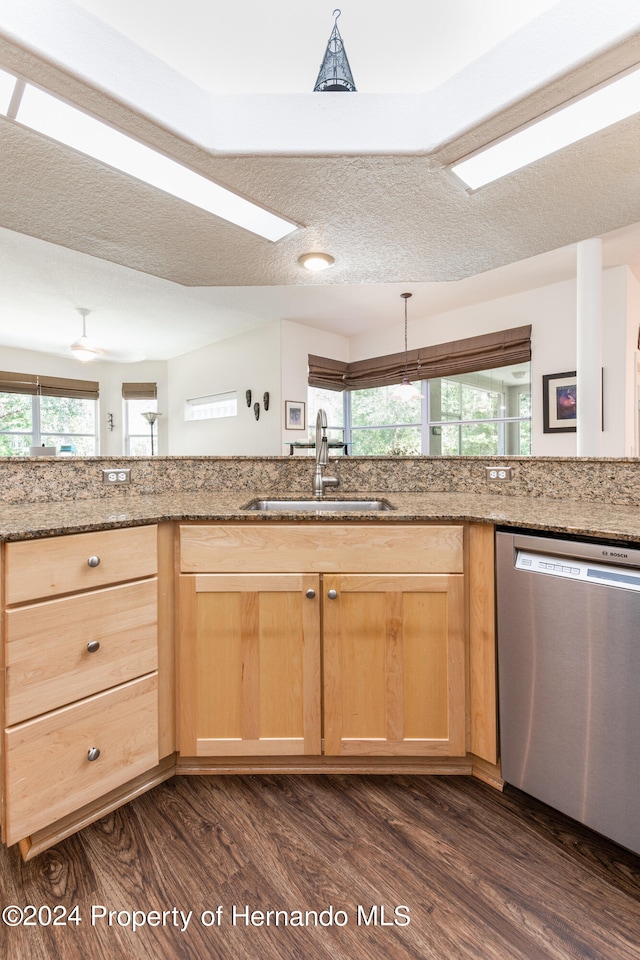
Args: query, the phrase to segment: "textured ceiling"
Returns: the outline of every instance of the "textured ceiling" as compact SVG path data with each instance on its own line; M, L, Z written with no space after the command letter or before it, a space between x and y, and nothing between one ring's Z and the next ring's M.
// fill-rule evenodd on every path
M46 242L28 248L34 260L29 283L42 285L53 312L80 306L113 310L114 325L130 323L102 286L115 278L101 260L141 275L125 285L143 322L145 285L157 325L171 324L171 335L158 342L157 356L170 356L279 316L349 333L361 332L360 321L387 283L391 302L397 300L396 284L445 284L451 293L432 301L455 307L458 282L495 270L494 296L501 296L505 268L592 237L634 225L640 221L639 115L470 195L446 169L447 163L640 59L640 33L630 33L582 62L431 150L305 154L285 151L236 154L212 151L168 129L3 31L0 13L0 62L82 105L193 166L219 182L298 223L301 229L274 245L6 120L0 119L0 228L0 267L4 259L3 300L14 312L0 316L0 340L16 346L15 318L25 286L8 267L26 248L10 241L11 232ZM314 248L329 251L337 261L331 271L314 277L300 270L297 256ZM640 249L635 228L622 233L628 242L609 246L619 261L640 268ZM66 289L56 296L52 282L59 246L96 260L65 259ZM185 315L194 317L194 336L177 337L174 318L183 294ZM75 265L82 275L83 303L69 278ZM446 85L427 102L445 113ZM29 346L35 346L41 335L32 313ZM278 124L277 98L261 101ZM252 296L247 288L275 288L271 297ZM55 335L40 341L42 349L56 351ZM337 286L334 294L319 298L317 289ZM416 100L407 104L407 119L415 119ZM183 288L209 288L188 297ZM460 285L460 298L468 296L469 283ZM384 322L375 310L371 326ZM302 301L300 292L307 291L313 299ZM544 261L554 279L551 261Z

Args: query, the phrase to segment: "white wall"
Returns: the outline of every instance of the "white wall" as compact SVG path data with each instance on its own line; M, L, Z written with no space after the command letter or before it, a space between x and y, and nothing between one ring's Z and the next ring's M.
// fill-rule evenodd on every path
M158 386L158 407L161 412L166 405L166 363L161 361L129 364L120 364L104 362L91 362L84 365L72 358L59 357L41 352L3 347L0 351L0 369L7 371L99 381L100 401L99 439L101 455L122 456L124 449L124 434L122 388L122 382L156 382ZM160 417L158 429L159 453L167 453L166 425ZM107 413L113 413L114 430L110 431L107 424Z
M278 455L283 453L281 430L281 342L280 321L274 321L241 335L218 342L168 361L168 428L169 452L173 455ZM238 417L185 422L184 413L186 400L231 391L238 391ZM267 391L270 395L269 411L263 411L263 395ZM256 422L253 410L254 401L260 403L260 419ZM245 393L248 388L252 391L251 409L246 406Z
M282 321L282 400L307 401L308 383L308 354L314 354L348 362L350 345L348 338L289 321ZM282 439L284 444L306 439L307 432L286 430L283 419ZM309 427L307 409L307 429Z

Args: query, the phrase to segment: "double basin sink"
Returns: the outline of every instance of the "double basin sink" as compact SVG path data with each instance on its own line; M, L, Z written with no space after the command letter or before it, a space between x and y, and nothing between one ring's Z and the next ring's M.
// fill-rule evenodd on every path
M332 512L336 513L355 512L372 512L387 511L395 509L386 499L370 499L366 500L354 499L337 500L313 498L293 499L279 498L277 499L255 499L246 504L242 509L263 512Z

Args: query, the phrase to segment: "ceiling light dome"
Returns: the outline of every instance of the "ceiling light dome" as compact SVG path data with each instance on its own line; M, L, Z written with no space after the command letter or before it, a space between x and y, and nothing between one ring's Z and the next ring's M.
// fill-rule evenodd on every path
M334 258L328 254L316 252L312 252L300 256L298 262L307 269L314 272L318 272L326 269L330 267L334 264Z

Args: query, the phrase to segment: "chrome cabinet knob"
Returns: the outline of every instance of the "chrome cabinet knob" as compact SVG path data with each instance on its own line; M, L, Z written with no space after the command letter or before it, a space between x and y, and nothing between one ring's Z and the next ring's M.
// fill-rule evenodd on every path
M338 595L336 590L334 589L330 589L327 595L329 599L334 600L336 599Z
M88 751L87 757L90 762L94 761L98 759L100 755L100 749L96 747L91 747Z
M315 590L313 588L309 588L306 592L306 597L310 599L311 599L315 598L316 594Z
M97 556L93 556L89 557L87 562L89 567L95 568L95 567L99 566L100 562L100 558Z
M87 648L88 652L92 653L97 651L100 647L100 642L96 640L93 640L87 643Z

